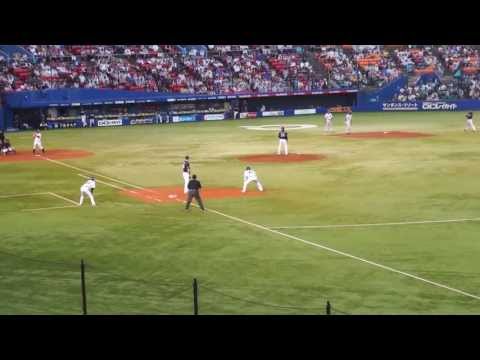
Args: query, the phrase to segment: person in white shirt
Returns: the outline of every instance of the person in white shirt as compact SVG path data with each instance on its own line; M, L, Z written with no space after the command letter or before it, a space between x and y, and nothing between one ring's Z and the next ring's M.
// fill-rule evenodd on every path
M246 192L247 186L250 182L255 182L258 190L263 192L263 187L258 178L255 171L248 166L247 166L245 171L244 172L244 181L242 191L244 193Z
M324 131L326 132L333 131L332 123L333 115L328 109L324 116L325 120L325 124Z
M79 204L80 207L83 203L84 198L84 194L88 196L90 198L91 204L92 206L96 206L96 204L93 196L93 192L96 186L96 182L94 177L91 177L81 186L80 191L81 194Z
M346 129L345 130L346 134L350 134L351 133L351 129L352 113L351 111L350 111L346 113L345 118L345 125Z
M87 127L87 118L85 113L82 113L81 116L82 125L83 127Z
M41 138L42 140L42 134L41 134L39 129L37 129L33 135L34 142L33 145L33 154L35 154L37 148L41 150L44 154L45 152L45 150L42 144Z

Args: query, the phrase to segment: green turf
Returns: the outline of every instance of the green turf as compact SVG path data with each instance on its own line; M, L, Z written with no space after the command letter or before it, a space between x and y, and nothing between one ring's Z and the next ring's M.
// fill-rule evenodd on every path
M99 183L95 194L98 206L91 209L87 199L83 207L32 211L24 210L71 205L48 194L0 199L0 314L81 314L80 260L85 258L89 314L192 314L192 278L200 280L200 314L323 314L327 299L333 304L334 313L369 314L480 314L480 300L403 275L210 212L202 213L196 207L186 213L180 204L147 204L119 194L118 190ZM282 124L318 124L319 128L289 131L289 152L328 155L325 160L301 163L253 164L266 190L264 196L205 201L207 207L249 222L269 227L310 226L453 219L480 217L480 196L478 191L480 135L463 133L464 122L462 113L372 113L354 114L353 131L375 131L398 130L427 132L435 136L410 139L355 139L324 135L322 118L317 116L176 124L114 128L72 129L44 132L44 143L48 149L63 148L94 151L94 157L63 161L71 165L144 187L182 185L181 166L184 155L191 155L192 169L206 187L241 187L244 164L235 158L240 155L274 153L277 147L276 132L245 130L241 125ZM480 222L466 222L350 228L281 229L282 233L337 250L478 296L480 283L479 238ZM45 161L0 163L0 195L52 192L76 201L83 181L76 170ZM30 133L8 134L17 149L30 149ZM343 130L343 117L339 114L334 121L337 132Z

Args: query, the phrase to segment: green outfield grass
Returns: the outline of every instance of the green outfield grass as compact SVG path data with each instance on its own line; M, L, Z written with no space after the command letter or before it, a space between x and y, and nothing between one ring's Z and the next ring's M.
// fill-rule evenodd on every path
M113 128L71 129L43 132L47 150L57 148L93 151L95 156L61 161L84 170L83 174L94 172L142 187L182 186L181 165L184 155L190 155L193 173L197 174L204 187L241 187L245 164L236 159L240 155L275 153L277 145L276 132L246 130L239 126L270 124L317 124L319 128L289 131L289 152L327 155L325 160L300 163L252 164L266 189L264 196L204 201L207 208L220 212L185 211L180 203L148 204L119 194L117 189L98 183L95 195L98 206L91 209L87 198L84 206L33 211L29 210L72 205L67 201L46 193L50 192L78 202L80 186L84 181L73 168L46 161L0 163L0 195L43 193L0 200L0 314L81 314L80 259L85 259L89 314L192 314L192 279L197 278L200 285L200 314L323 314L326 301L331 301L335 313L366 314L480 314L480 221L448 222L377 226L297 228L301 226L344 225L480 218L480 134L465 134L463 113L427 113L354 113L353 132L399 130L431 133L431 137L407 139L353 139L324 135L322 118L318 116L190 123ZM7 134L17 149L31 149L31 133ZM343 131L343 117L339 113L333 121L337 133ZM129 186L98 176L101 180L124 187Z

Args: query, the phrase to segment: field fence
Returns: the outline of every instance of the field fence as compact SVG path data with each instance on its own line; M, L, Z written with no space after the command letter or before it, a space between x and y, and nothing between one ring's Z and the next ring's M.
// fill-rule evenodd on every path
M288 304L277 304L265 301L264 293L245 297L246 290L250 289L232 285L227 287L198 279L186 279L181 281L163 278L153 275L148 278L138 278L123 275L83 261L77 264L60 261L54 261L22 256L3 251L0 251L0 314L107 314L186 315L193 314L197 315L260 314L281 315L285 314L352 315L346 311L339 309L325 296L314 300L318 306L305 307Z

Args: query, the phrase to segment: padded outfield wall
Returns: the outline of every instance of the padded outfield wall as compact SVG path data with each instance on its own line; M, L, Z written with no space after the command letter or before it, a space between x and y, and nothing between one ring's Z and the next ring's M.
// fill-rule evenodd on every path
M396 80L380 90L365 92L354 89L328 90L310 92L270 93L241 93L233 95L201 95L158 93L95 89L52 89L43 91L3 93L3 103L0 109L0 129L11 128L14 124L14 117L22 115L31 121L40 121L42 112L52 109L79 109L86 111L101 108L108 112L109 107L122 106L131 110L136 106L151 105L157 106L155 111L139 113L133 110L121 116L111 115L98 115L94 121L94 126L108 126L149 124L167 121L174 122L250 118L274 116L291 116L324 113L327 108L339 112L349 109L355 112L422 111L457 111L480 110L480 100L396 102L389 101L395 92L406 83L404 77ZM221 101L235 104L230 111L215 110L211 111L169 111L170 104L209 104ZM58 123L69 121L71 126L81 126L80 115L63 117Z
M144 104L158 104L158 112L168 112L173 116L181 114L169 111L169 105L174 104L203 103L223 101L233 104L232 111L241 112L249 112L260 111L264 105L266 110L271 111L286 109L328 107L340 104L344 105L355 104L357 89L341 89L312 91L308 92L304 91L273 93L255 93L249 92L232 95L200 95L129 91L98 89L50 89L48 90L8 93L4 94L3 127L12 127L14 123L14 116L24 116L28 121L28 118L36 118L40 121L42 113L49 109L81 109L88 112L94 109L121 106L128 108ZM188 114L183 113L180 115L190 115L189 119L203 120L206 115L192 112ZM80 120L80 115L77 119L71 119L75 121ZM228 113L223 116L229 118Z

